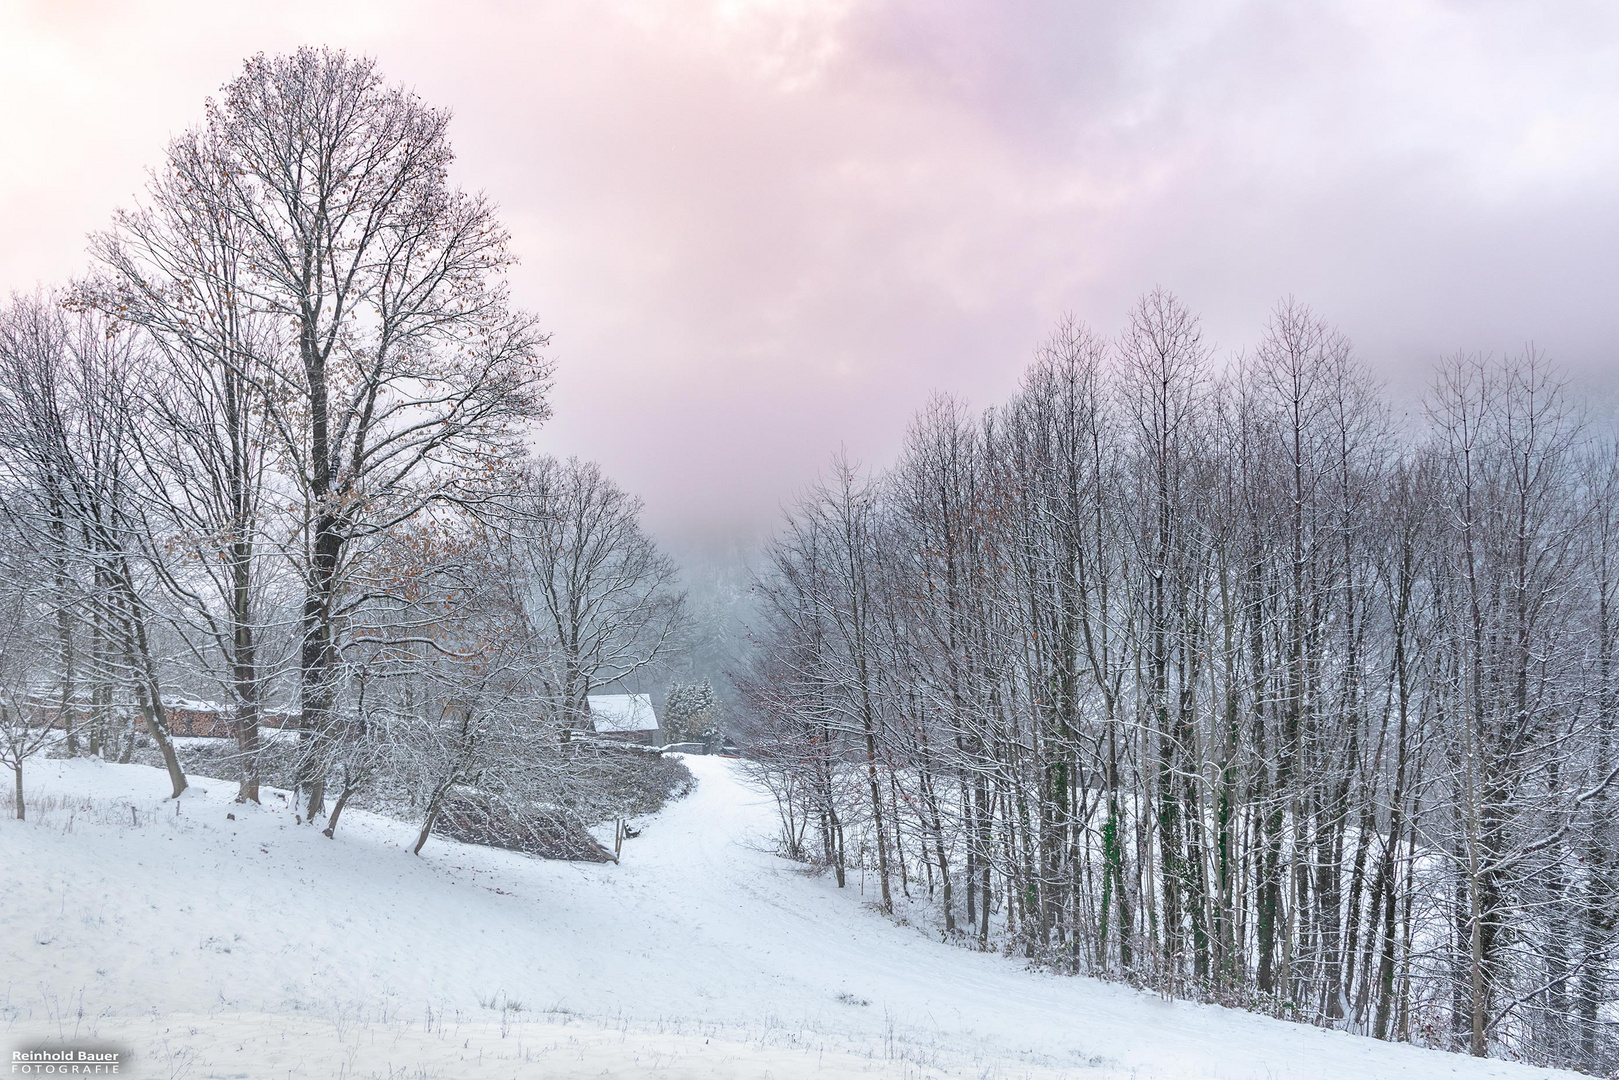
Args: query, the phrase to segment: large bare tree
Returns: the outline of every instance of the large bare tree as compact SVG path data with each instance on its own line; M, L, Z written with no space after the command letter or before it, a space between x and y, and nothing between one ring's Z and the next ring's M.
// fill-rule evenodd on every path
M193 657L229 707L240 750L239 799L258 801L261 717L267 692L279 664L267 654L277 619L267 592L278 571L275 530L286 532L284 519L273 513L278 493L270 475L275 456L266 378L288 344L276 320L254 308L246 291L247 257L238 221L195 195L216 181L221 162L201 136L193 132L174 141L149 186L145 206L118 214L113 229L92 239L101 272L78 288L75 303L98 308L153 343L154 361L138 388L151 423L133 435L133 456L150 565L171 602L164 607Z
M319 749L341 733L332 713L345 624L368 597L350 578L365 543L441 501L477 502L498 495L525 425L544 417L548 368L533 317L510 306L503 278L511 263L507 235L488 200L451 185L448 114L385 82L371 61L334 50L302 49L289 56L254 57L208 108L206 122L177 143L186 206L170 216L172 229L216 230L232 252L228 282L217 283L224 302L269 322L286 347L269 350L251 371L238 365L259 394L295 526L291 553L303 586L299 655L299 723L311 745L306 773L307 817L312 820L325 802ZM131 216L121 226L133 234L141 220ZM119 252L110 244L105 252L116 267Z

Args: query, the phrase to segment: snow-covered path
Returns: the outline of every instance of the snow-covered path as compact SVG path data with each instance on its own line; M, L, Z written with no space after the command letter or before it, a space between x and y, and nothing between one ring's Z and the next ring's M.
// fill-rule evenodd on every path
M30 823L0 822L0 1025L12 1042L73 1033L136 1046L150 1075L671 1076L921 1075L1247 1078L1546 1077L1549 1071L1478 1061L1291 1025L1235 1011L1163 1001L1119 986L1030 972L1014 961L945 945L877 914L852 889L840 891L767 852L773 809L719 758L689 758L698 789L647 823L618 866L551 863L433 838L419 859L409 855L412 827L368 814L346 815L336 842L298 824L274 797L261 809L231 804L234 786L201 779L176 811L156 770L83 761L39 763L29 784L55 802Z

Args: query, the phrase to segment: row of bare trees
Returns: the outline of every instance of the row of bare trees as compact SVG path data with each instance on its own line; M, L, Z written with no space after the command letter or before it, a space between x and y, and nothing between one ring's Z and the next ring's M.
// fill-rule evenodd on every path
M140 204L91 239L92 272L66 290L13 299L0 313L0 477L7 587L5 727L34 748L43 722L60 727L67 752L130 758L138 734L158 749L178 797L187 781L170 720L177 702L201 699L225 712L236 739L240 799L257 801L266 762L290 769L302 819L334 828L350 797L382 777L410 777L429 829L445 795L458 785L516 791L561 761L529 762L577 717L592 686L634 674L666 653L684 625L673 567L639 526L640 505L591 464L532 457L525 440L548 413L546 335L507 297L508 237L488 200L452 186L446 113L383 81L369 60L306 48L286 57L254 57L207 109L205 122L172 141Z
M1614 662L1619 555L1619 448L1613 428L1590 420L1543 356L1455 357L1442 363L1421 410L1399 422L1345 339L1302 305L1282 303L1257 346L1217 369L1193 314L1162 290L1142 298L1117 340L1065 322L1041 351L1012 401L978 415L937 398L915 420L898 463L874 477L843 461L789 513L758 586L767 612L745 689L758 775L778 796L786 849L837 874L874 873L880 905L925 904L942 932L980 948L1001 947L1043 963L1401 1040L1609 1072L1619 1065L1614 967L1619 894Z

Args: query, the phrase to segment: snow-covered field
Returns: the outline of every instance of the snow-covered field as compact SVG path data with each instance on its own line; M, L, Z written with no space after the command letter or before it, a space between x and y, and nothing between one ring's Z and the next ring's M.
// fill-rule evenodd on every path
M546 862L433 837L419 859L409 855L413 826L350 810L334 841L298 824L273 792L261 809L233 804L234 784L199 779L176 807L158 770L80 760L30 763L30 822L0 822L0 1050L64 1040L128 1048L136 1060L121 1075L151 1077L911 1077L1234 1078L1523 1078L1566 1075L1381 1043L1213 1007L1172 1003L1116 985L1030 972L1014 961L948 946L875 913L853 889L842 892L768 853L773 810L720 759L691 757L698 790L648 822L617 866Z

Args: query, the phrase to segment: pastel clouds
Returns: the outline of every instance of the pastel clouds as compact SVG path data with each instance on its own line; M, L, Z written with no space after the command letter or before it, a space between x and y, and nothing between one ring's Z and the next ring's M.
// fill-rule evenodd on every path
M757 532L839 444L872 460L892 453L909 415L936 388L985 404L1005 396L1044 331L1065 310L1110 331L1133 296L1161 282L1202 312L1211 338L1228 351L1250 340L1276 298L1292 292L1338 322L1393 381L1416 381L1433 356L1458 348L1511 349L1529 338L1576 367L1619 366L1619 188L1619 21L1607 4L1382 3L831 3L717 1L708 3L15 5L0 7L0 104L9 128L0 173L0 286L25 290L83 267L83 235L136 193L167 137L199 119L203 101L252 52L328 43L375 55L387 75L454 109L459 181L499 200L523 260L513 286L554 332L558 412L539 441L545 448L592 457L647 500L653 528L687 550Z

